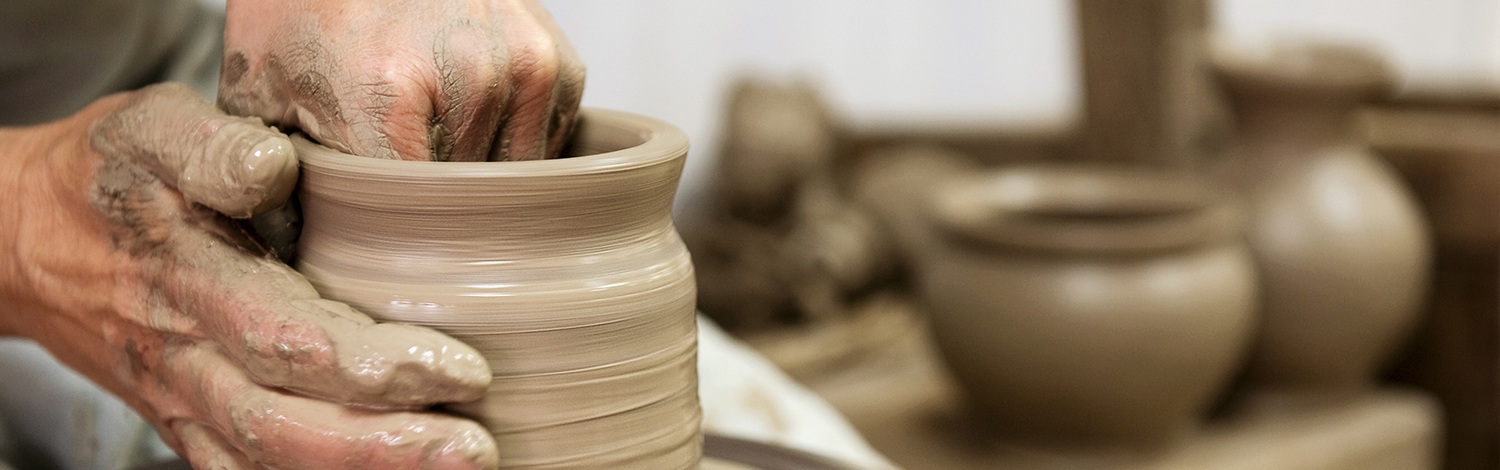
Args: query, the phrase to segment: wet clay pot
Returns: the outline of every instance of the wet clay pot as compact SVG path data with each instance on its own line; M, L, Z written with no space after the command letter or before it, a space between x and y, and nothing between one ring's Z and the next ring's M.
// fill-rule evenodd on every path
M1238 121L1239 141L1218 170L1223 180L1240 191L1248 207L1248 237L1263 276L1264 322L1247 377L1254 390L1284 392L1290 397L1349 393L1371 383L1377 370L1411 329L1427 289L1430 259L1429 234L1419 207L1395 173L1357 138L1351 117L1358 104L1388 89L1389 73L1380 58L1354 48L1303 45L1251 50L1216 49L1213 58L1217 73L1232 99Z
M304 166L299 194L305 217L298 268L325 297L346 302L380 320L431 326L469 344L484 354L495 373L490 392L482 401L452 407L489 427L499 444L502 469L695 469L702 450L696 376L695 290L691 263L669 213L687 149L685 134L665 122L618 112L586 109L568 158L518 162L421 162L378 160L342 154L300 139L295 142Z
M1240 236L1238 213L1227 199L1194 177L1101 167L1025 167L952 180L934 193L931 216L940 240L919 264L920 286L931 310L932 329L942 354L977 409L977 417L1012 440L1068 449L1147 451L1158 449L1192 427L1240 364L1251 338L1257 290L1252 260Z

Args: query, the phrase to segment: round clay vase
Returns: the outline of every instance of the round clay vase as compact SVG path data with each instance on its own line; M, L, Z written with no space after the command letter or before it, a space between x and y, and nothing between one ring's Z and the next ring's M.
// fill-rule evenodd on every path
M1098 167L1037 166L1011 169L952 180L933 193L930 216L940 240L918 264L920 287L931 310L932 330L943 357L969 396L980 421L1014 441L1071 449L1150 451L1162 448L1193 427L1241 363L1252 336L1257 289L1252 260L1241 238L1239 213L1227 198L1191 175Z
M342 154L298 138L295 142L304 166L299 194L305 217L298 267L324 297L346 302L380 320L431 326L467 343L485 355L495 374L489 394L481 401L451 407L480 421L496 435L503 469L695 469L702 451L696 376L695 288L691 262L669 215L687 149L685 134L665 122L619 112L585 109L568 157L541 161L460 163L379 160Z
M1418 205L1393 170L1359 141L1351 114L1359 104L1389 88L1389 72L1379 57L1348 47L1304 45L1251 50L1216 49L1212 57L1217 73L1232 99L1241 140L1217 169L1222 179L1241 193L1248 208L1248 238L1262 273L1264 321L1247 375L1248 384L1256 391L1286 392L1286 396L1340 395L1371 385L1377 370L1414 325L1430 276L1430 238Z

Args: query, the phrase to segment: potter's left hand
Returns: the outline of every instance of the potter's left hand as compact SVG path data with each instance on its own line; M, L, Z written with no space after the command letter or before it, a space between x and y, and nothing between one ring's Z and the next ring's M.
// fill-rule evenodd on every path
M492 371L477 351L436 331L407 325L379 324L346 305L323 299L295 270L252 251L253 245L233 223L198 202L223 212L245 215L280 203L290 191L296 166L287 138L254 119L226 116L185 86L168 84L104 98L72 117L43 126L0 130L0 334L24 335L42 344L58 359L122 398L158 430L165 441L200 469L478 469L498 466L498 452L489 433L472 420L421 411L434 403L470 401L484 395Z
M584 68L570 44L536 0L228 0L224 63L219 90L219 104L232 114L261 117L267 124L299 128L323 144L354 155L391 159L450 161L518 160L556 157L572 128L583 87Z

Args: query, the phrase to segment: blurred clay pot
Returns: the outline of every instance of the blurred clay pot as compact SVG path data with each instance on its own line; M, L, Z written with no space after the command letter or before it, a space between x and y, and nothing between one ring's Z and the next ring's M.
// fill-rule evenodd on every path
M874 216L888 233L901 257L910 259L933 244L931 226L926 219L931 195L943 182L955 177L976 171L978 166L963 155L940 147L925 145L908 145L877 150L861 157L859 165L852 170L849 186L852 200Z
M471 345L485 355L495 374L488 395L480 401L451 407L480 421L496 436L503 468L598 468L651 470L696 468L701 451L696 373L695 289L691 262L669 215L687 149L684 133L661 121L618 112L585 109L568 158L515 162L424 162L381 160L342 154L299 138L295 142L304 167L299 194L305 216L298 267L324 297L346 302L377 319L431 326Z
M806 83L785 83L747 78L739 81L730 94L725 121L722 155L719 165L718 188L724 204L736 215L759 221L775 220L786 215L794 203L799 188L808 181L828 172L836 142L835 127L816 88Z
M1241 141L1226 157L1219 174L1242 194L1248 210L1247 235L1262 274L1264 322L1247 377L1254 390L1313 396L1355 391L1371 383L1378 369L1414 325L1430 277L1430 236L1418 205L1396 174L1358 139L1351 114L1361 103L1388 90L1390 73L1379 57L1355 48L1308 44L1252 50L1215 49L1213 56L1216 71L1233 100Z
M1239 214L1226 198L1191 176L1100 167L1025 167L954 180L935 193L931 218L942 237L919 265L920 285L931 310L932 326L940 350L977 409L979 418L1011 439L1068 447L1150 450L1170 442L1194 425L1240 363L1250 342L1257 291L1251 256L1240 237Z

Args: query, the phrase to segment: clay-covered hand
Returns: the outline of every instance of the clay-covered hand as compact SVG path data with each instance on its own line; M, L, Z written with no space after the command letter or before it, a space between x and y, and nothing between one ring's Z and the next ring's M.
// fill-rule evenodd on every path
M522 160L555 157L572 128L583 89L584 67L569 43L537 0L228 0L224 59L219 90L219 104L231 114L259 117L273 125L299 128L327 146L355 155L391 159L449 161Z
M491 373L484 359L470 347L429 329L378 323L342 304L322 299L306 280L284 265L254 253L252 244L234 222L211 208L242 214L282 202L295 178L295 157L285 136L252 119L226 116L186 87L168 84L105 98L66 120L30 128L0 130L0 327L7 333L32 337L63 361L126 400L198 469L251 469L494 468L499 460L493 438L474 421L423 411L429 404L475 400L485 392Z

